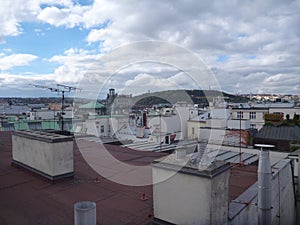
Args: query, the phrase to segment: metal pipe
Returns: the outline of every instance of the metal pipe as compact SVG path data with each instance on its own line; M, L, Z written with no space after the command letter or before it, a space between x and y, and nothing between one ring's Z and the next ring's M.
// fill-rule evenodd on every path
M300 199L300 152L298 152L298 166L297 164L298 168L298 186L297 195L297 199Z
M297 212L296 210L297 214L296 213L297 217L297 223L295 224L300 224L300 152L298 152L298 164L297 162L298 170L298 175L297 190L297 206L296 204L297 208L296 206Z
M272 199L272 187L271 183L272 175L269 157L269 153L268 149L272 148L275 146L271 145L256 144L255 146L260 147L261 149L259 158L258 173L258 215L259 225L271 225L272 223L272 213L271 209Z
M74 204L74 225L96 225L96 202L84 201L82 202L78 202Z

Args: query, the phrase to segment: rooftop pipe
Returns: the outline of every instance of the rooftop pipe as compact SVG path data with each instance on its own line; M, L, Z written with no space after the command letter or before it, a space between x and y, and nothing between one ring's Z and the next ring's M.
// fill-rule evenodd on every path
M272 205L271 207L272 201L272 187L271 183L272 175L269 157L269 153L268 149L275 147L272 145L257 144L254 146L260 147L261 149L259 158L258 173L258 219L259 225L271 225L272 223L272 209L271 211Z

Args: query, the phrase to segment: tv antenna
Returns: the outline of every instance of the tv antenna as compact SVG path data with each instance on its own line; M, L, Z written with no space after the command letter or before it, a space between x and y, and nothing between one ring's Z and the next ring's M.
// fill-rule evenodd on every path
M69 86L61 84L56 84L56 87L42 86L44 85L29 84L37 88L47 89L53 92L61 93L62 97L61 98L61 111L59 119L61 124L61 128L62 134L64 131L64 121L63 116L65 113L64 114L65 100L65 93L68 93L74 90L81 90L80 88Z

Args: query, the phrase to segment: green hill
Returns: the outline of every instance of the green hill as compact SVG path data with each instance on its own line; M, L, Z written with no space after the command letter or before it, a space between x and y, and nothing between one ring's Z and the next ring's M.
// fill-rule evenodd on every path
M220 97L226 97L226 101L235 102L245 102L249 100L245 97L233 95L223 92L212 90L169 90L167 91L155 92L151 93L147 93L134 97L135 108L139 108L150 107L156 104L174 104L179 101L184 101L190 104L197 104L201 106L208 106L208 100L212 100L213 98Z

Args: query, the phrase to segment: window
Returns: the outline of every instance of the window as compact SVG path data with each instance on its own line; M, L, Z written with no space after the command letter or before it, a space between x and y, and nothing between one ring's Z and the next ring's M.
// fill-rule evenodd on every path
M28 125L30 130L38 130L42 129L42 126L40 122L29 122Z
M256 112L250 112L250 119L256 119Z
M237 119L243 119L243 112L239 111L237 113Z
M195 129L196 128L192 127L192 135L196 134L195 133Z
M101 125L100 130L101 133L104 133L104 125Z
M250 124L250 128L252 129L256 129L256 124Z

